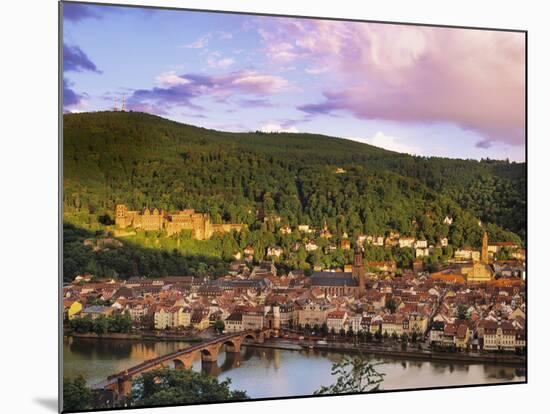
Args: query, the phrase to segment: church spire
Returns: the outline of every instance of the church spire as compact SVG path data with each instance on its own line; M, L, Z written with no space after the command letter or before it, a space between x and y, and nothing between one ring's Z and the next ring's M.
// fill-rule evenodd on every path
M488 236L486 231L484 231L482 239L481 261L484 264L488 264L489 260L488 255Z
M360 297L364 296L366 292L365 279L365 270L363 264L363 252L361 246L357 244L354 251L354 264L352 270L352 277L357 280L359 289L358 294L359 298Z

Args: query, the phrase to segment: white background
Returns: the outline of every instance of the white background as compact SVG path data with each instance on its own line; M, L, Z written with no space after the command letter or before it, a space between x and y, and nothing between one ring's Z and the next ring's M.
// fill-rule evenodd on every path
M13 1L3 2L0 17L0 74L0 158L0 322L0 412L54 413L57 399L57 70L57 2L53 0ZM221 411L248 413L267 413L298 411L336 412L345 410L393 412L397 410L428 413L480 412L539 412L545 410L548 379L548 334L549 274L545 265L548 248L548 166L549 113L547 107L549 64L549 15L543 8L545 3L495 0L427 1L422 0L378 1L339 0L335 1L303 0L249 1L245 0L155 1L139 0L141 4L379 20L524 29L529 30L529 273L529 385L523 385L396 393L379 395L258 402L253 403L157 409L158 413L213 413ZM134 412L145 413L152 410L140 410Z

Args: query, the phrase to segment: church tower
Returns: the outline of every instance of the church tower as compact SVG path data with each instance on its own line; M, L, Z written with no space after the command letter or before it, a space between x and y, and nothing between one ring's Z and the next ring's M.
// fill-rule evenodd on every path
M363 255L361 247L357 245L354 252L354 264L352 270L352 277L358 281L359 289L358 296L360 297L364 296L366 292L365 279L365 272L363 264Z
M488 236L486 231L485 230L483 236L482 241L481 260L482 264L488 264L489 261L488 256Z

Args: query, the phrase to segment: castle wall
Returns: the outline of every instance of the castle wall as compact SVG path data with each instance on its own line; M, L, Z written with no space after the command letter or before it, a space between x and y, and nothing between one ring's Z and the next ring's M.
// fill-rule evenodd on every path
M212 232L221 232L219 233L229 232L234 230L239 231L242 229L242 225L240 224L226 223L222 224L211 224L212 230Z

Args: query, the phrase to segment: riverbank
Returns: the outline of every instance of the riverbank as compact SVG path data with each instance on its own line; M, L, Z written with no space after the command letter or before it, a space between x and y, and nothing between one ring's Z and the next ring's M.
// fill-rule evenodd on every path
M271 342L273 340L269 340L269 342L257 343L246 343L245 345L249 347L277 349L282 350L298 351L308 348L302 345L289 343L285 343Z
M177 335L138 333L130 334L132 333L107 333L100 335L93 333L64 333L64 337L71 338L69 337L77 338L100 339L113 339L118 340L141 341L154 341L177 342L199 343L203 341L203 338L192 336Z
M193 370L217 377L220 381L230 378L232 390L246 390L248 395L254 398L276 398L294 395L311 395L322 386L333 384L335 379L331 373L333 363L338 360L345 351L301 351L281 349L270 349L276 344L268 340L265 346L244 346L241 353L229 358L225 355L220 355L217 365L202 364L200 354L192 363ZM462 363L439 361L425 361L408 358L373 357L374 362L385 362L378 368L385 374L383 386L383 390L399 390L415 388L439 387L504 383L520 383L525 381L525 369L511 366L477 363ZM166 355L187 345L169 341L116 341L73 338L63 343L63 377L72 378L82 374L89 386L99 383L111 375L137 365L146 360ZM283 348L280 343L276 348Z
M343 352L352 352L361 351L361 352L378 356L400 359L412 359L430 361L473 363L480 363L499 364L516 367L526 367L526 358L523 356L504 354L500 354L453 352L455 353L420 350L416 349L402 350L384 348L375 346L357 346L345 343L333 343L323 344L311 343L306 341L272 340L259 344L247 344L247 346L289 350L295 351L305 349L312 349L318 351Z
M339 342L330 342L326 344L320 344L313 342L288 339L271 339L262 343L247 343L246 345L251 347L298 351L305 349L313 349L319 351L342 352L361 352L378 356L401 359L448 362L498 364L516 367L526 367L526 358L522 356L506 354L497 354L470 352L442 352L410 348L405 350L377 346L373 344L356 346L352 344ZM172 342L201 343L204 339L199 337L159 333L108 333L101 335L93 333L65 333L66 337L90 339L107 339L112 340Z

